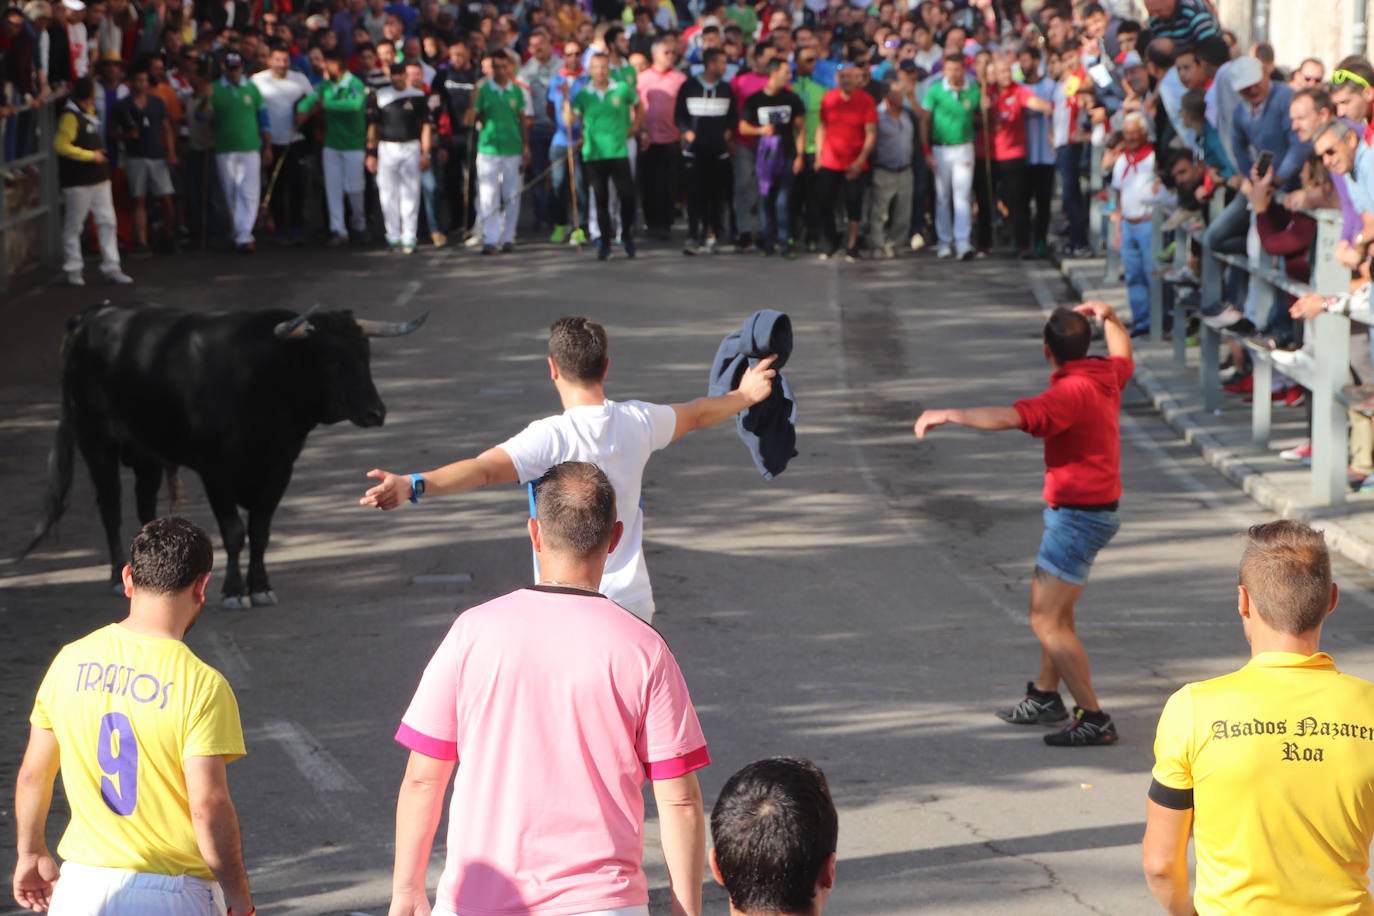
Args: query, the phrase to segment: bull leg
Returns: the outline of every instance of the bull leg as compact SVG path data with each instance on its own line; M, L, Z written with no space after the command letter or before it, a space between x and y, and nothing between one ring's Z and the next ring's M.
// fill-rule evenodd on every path
M271 588L265 565L265 554L270 535L270 526L276 506L275 502L271 507L250 509L248 517L249 560L247 578L248 589L254 606L264 606L277 604L277 598Z
M240 572L240 557L245 541L245 528L235 502L225 489L206 479L205 484L208 498L218 524L227 556L221 606L227 609L243 609L251 606Z
M90 473L106 538L111 567L110 590L117 596L123 597L122 571L126 562L125 545L121 536L121 488L120 484L118 451L114 443L85 436L80 442L80 448Z
M142 461L134 466L136 506L140 524L145 524L157 517L157 501L163 477L163 465L156 461Z

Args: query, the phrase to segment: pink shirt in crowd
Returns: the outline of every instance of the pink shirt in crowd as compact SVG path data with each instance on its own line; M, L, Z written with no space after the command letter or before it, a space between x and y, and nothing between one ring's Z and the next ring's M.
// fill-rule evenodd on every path
M644 129L648 132L650 144L661 144L678 143L680 135L674 119L677 93L687 78L683 72L672 69L662 72L651 67L638 74L635 87L645 105Z
M464 916L502 916L513 913L564 916L647 904L648 888L642 865L645 781L675 778L710 764L706 743L679 667L659 632L607 598L575 589L531 586L461 613L431 660L396 735L397 742L428 757L458 760L450 809L446 861L435 904Z
M768 80L768 74L759 74L749 70L742 70L730 82L732 92L739 110L743 111L743 106L750 96L764 88ZM737 145L752 148L757 147L758 137L739 134L734 138ZM732 124L730 129L735 129L736 125Z

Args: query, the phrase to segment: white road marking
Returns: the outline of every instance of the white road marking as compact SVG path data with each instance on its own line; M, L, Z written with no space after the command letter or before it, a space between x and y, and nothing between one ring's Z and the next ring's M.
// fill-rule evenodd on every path
M470 583L473 578L472 573L453 573L451 574L425 574L412 576L411 580L412 584L421 585L444 584L461 584Z
M215 632L208 635L208 649L215 662L215 667L228 679L235 690L243 690L251 687L251 676L252 666L238 645L232 634L224 632Z
M410 302L423 286L422 281L416 280L412 280L406 282L401 290L392 302L392 308L397 309L403 308L410 303Z
M324 793L346 792L363 793L364 789L361 783L347 771L339 761L299 724L292 722L279 720L266 722L258 732L259 736L278 742L300 772L317 791Z

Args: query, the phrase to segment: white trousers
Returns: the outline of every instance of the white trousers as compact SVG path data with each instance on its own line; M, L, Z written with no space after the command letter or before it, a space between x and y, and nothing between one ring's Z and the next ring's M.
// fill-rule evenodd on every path
M237 246L253 242L253 229L257 218L260 200L261 160L259 152L216 153L217 166L227 206L231 214L234 242Z
M941 248L955 246L960 254L970 248L972 182L974 175L974 152L972 142L955 146L933 146L936 168L936 209L935 218L938 243Z
M61 866L60 879L56 882L48 912L53 916L224 916L227 909L218 883L189 876L176 877L89 866L66 862Z
M326 147L322 151L322 161L331 235L346 236L350 225L355 232L363 232L366 228L366 216L364 202L365 179L364 170L365 151L361 150L339 150ZM351 219L345 222L345 196L349 207Z
M420 167L421 145L419 140L404 142L380 141L378 147L377 183L386 239L389 244L414 245L416 240L420 194L421 171Z
M482 227L484 245L500 245L514 242L520 211L520 190L522 185L520 169L521 156L502 156L478 152L476 161L479 201L479 217Z
M621 210L618 192L615 185L612 181L609 186L608 202L607 207L612 219L613 238L620 239L624 228L621 224ZM588 196L589 224L589 237L594 243L601 235L596 204L589 189ZM636 177L637 167L637 138L628 138L627 145L632 177Z
M120 270L116 216L112 200L111 182L107 180L97 184L63 188L64 219L63 228L64 272L81 272L84 264L81 248L81 233L88 215L93 215L102 256L102 271L112 273Z

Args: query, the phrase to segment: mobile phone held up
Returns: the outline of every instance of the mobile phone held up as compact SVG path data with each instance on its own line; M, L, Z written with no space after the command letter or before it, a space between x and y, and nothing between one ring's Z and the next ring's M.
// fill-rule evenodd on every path
M1266 150L1261 153L1256 165L1256 175L1262 179L1267 174L1273 163L1275 157L1273 152Z

